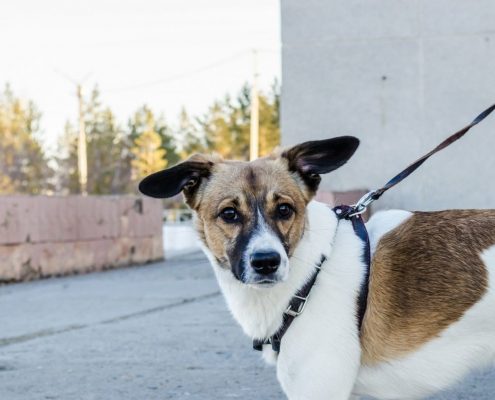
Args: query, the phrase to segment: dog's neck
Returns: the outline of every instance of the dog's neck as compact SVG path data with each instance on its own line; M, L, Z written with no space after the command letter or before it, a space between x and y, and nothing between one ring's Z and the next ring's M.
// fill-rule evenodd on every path
M268 337L274 334L282 324L283 314L290 300L311 276L323 255L329 260L338 223L335 213L326 205L316 202L310 202L307 208L307 215L304 233L290 260L290 270L288 280L270 288L256 288L239 282L230 271L219 267L214 258L208 250L204 249L212 264L218 280L230 310L247 335L254 339L260 339Z

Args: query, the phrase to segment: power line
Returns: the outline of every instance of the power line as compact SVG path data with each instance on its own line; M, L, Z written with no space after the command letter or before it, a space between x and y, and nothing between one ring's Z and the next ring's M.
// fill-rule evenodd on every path
M83 78L78 80L73 78L73 77L66 73L56 68L54 68L54 72L58 74L70 82L74 85L82 85L92 74L91 72L87 73Z
M109 89L104 92L111 93L135 90L161 84L168 83L186 78L192 75L194 75L213 69L237 59L247 54L250 50L244 50L227 57L219 60L215 62L193 70L173 75L167 77L152 81L150 81L139 84L117 88Z

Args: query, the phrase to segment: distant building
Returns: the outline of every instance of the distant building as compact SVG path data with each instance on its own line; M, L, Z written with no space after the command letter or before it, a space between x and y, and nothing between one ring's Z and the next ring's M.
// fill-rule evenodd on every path
M308 140L348 134L358 136L363 143L347 166L325 178L323 189L345 190L378 187L411 162L437 145L441 140L470 122L476 115L495 101L495 2L491 0L304 0L282 0L281 4L282 18L282 143L288 145ZM424 164L418 171L376 203L376 208L403 208L415 210L428 210L450 208L495 208L495 115L492 115L463 139Z

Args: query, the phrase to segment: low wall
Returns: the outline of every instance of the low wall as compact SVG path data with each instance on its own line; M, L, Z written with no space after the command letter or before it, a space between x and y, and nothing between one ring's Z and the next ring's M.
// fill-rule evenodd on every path
M162 205L160 201L147 198L124 196L10 196L0 197L0 282L28 280L44 277L86 272L135 264L141 264L163 258L162 230Z

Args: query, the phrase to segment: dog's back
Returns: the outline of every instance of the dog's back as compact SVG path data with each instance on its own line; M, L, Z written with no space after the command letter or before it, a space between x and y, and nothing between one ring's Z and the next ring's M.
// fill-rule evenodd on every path
M389 367L391 373L407 376L408 381L418 385L418 389L431 378L431 385L442 385L442 380L449 380L470 367L470 359L479 364L479 359L491 360L495 354L495 247L495 210L452 210L436 212L416 212L400 218L399 225L383 235L379 240L373 254L368 307L365 317L361 336L362 348L362 361L366 376L370 379L378 364L383 372ZM371 234L375 229L371 220ZM376 218L384 222L386 218ZM422 376L426 382L420 382Z

